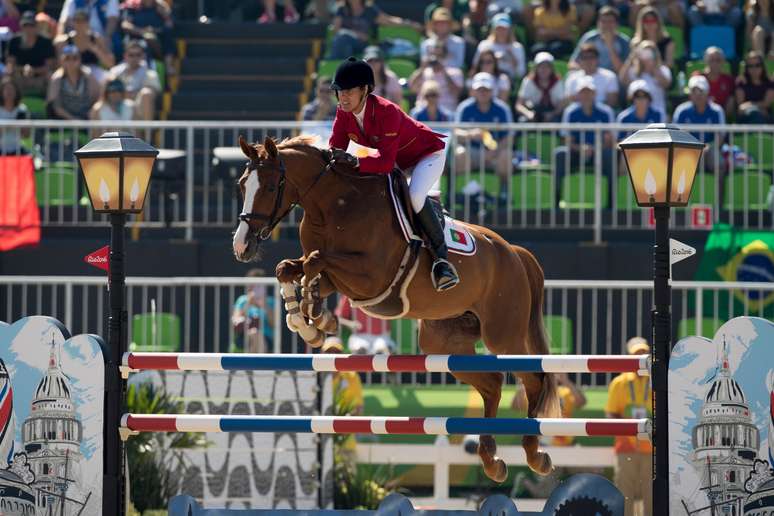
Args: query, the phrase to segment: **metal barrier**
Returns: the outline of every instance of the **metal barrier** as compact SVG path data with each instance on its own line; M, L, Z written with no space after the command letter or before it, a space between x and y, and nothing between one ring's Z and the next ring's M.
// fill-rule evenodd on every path
M130 277L127 281L127 304L129 316L129 339L138 351L224 352L234 351L300 353L307 352L304 344L286 330L278 296L276 280L272 278ZM630 281L547 280L544 309L546 324L552 343L552 354L593 355L616 355L624 353L624 342L634 335L650 335L651 281ZM96 277L62 277L0 276L0 320L13 321L28 315L48 314L64 322L75 334L84 333L104 334L107 309L106 279ZM751 304L774 294L774 283L689 282L676 280L672 285L673 313L673 335L677 338L698 333L710 338L722 323L736 316L747 315L771 318L763 303ZM239 334L231 320L235 300L254 286L265 288L263 316L255 326L255 332L264 336L263 348L236 348ZM395 373L365 373L365 383L383 383L391 374L391 380L405 385L424 385L428 383L456 383L450 374L439 372L411 372ZM391 321L392 333L400 354L419 354L414 320ZM576 376L584 385L605 385L612 378L612 373L580 373Z
M597 243L603 240L603 230L650 229L649 212L636 207L629 179L617 151L610 144L640 126L613 124L511 124L445 124L433 124L434 129L448 135L448 171L440 185L448 209L457 218L494 227L537 228L573 228L591 230ZM239 134L251 141L262 141L266 135L281 139L302 133L320 134L320 146L326 146L331 124L316 122L227 121L223 122L116 122L106 125L93 122L43 121L1 121L0 136L12 131L27 135L21 142L37 156L39 195L43 226L79 226L105 223L89 207L72 152L90 138L106 130L128 130L162 150L144 215L131 218L132 225L147 228L169 227L179 229L186 239L192 239L196 229L233 227L241 207L234 183L243 170L244 160L236 146ZM673 211L672 227L708 229L712 223L727 222L743 228L774 228L772 213L772 154L774 146L774 126L750 125L699 126L686 124L683 128L695 133L702 140L715 142L707 150L693 190L691 208ZM481 129L494 137L486 139L493 157L478 151L481 145L463 136L464 129ZM567 137L577 135L582 143L579 154L562 151ZM285 227L298 224L302 212L297 209L284 221Z

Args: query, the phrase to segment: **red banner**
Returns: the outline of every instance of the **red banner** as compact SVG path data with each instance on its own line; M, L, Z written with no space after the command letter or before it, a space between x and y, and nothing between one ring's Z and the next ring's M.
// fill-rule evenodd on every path
M36 199L35 176L33 161L31 156L5 156L0 158L0 251L6 251L26 245L37 245L40 241L40 214Z

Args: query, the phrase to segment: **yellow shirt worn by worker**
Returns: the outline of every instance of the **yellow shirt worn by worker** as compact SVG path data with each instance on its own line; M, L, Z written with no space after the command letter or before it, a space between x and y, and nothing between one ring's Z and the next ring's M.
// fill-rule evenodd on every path
M613 379L609 386L608 393L608 398L605 408L606 413L620 414L624 418L632 418L637 419L650 417L652 412L652 394L649 377L644 377L632 372L627 372L619 375ZM648 454L652 453L652 444L647 440L640 440L632 436L615 437L614 449L616 453L639 453Z

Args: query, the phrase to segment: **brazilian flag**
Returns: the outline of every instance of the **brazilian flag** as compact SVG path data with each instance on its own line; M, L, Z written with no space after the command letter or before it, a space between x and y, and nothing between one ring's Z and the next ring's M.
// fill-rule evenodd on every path
M762 282L769 283L774 282L774 232L741 230L725 224L717 224L707 239L701 261L694 278L698 281ZM703 292L703 315L707 318L719 313L726 320L732 317L746 314L774 319L774 292L764 292L752 290L736 290L727 292ZM730 308L734 313L725 318ZM695 306L695 299L689 304Z

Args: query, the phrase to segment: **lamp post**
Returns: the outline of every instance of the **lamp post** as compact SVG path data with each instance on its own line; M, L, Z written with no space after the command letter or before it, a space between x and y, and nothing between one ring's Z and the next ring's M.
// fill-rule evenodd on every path
M127 214L141 212L144 206L154 161L158 153L156 149L130 134L121 132L108 132L91 141L75 152L82 171L91 203L95 212L109 214L111 227L108 285L110 312L108 323L108 335L109 355L106 366L106 394L103 414L105 459L103 466L103 507L102 514L125 515L124 462L123 446L119 436L120 419L124 401L125 383L120 379L119 368L123 354L127 351L127 323L124 252L125 230Z
M654 283L652 318L652 366L651 381L654 394L653 405L653 492L654 514L669 515L668 364L672 349L671 326L671 305L669 238L669 225L670 207L687 206L704 146L696 138L672 125L662 124L652 124L628 137L619 144L624 156L636 197L637 204L641 207L653 207L655 216Z

